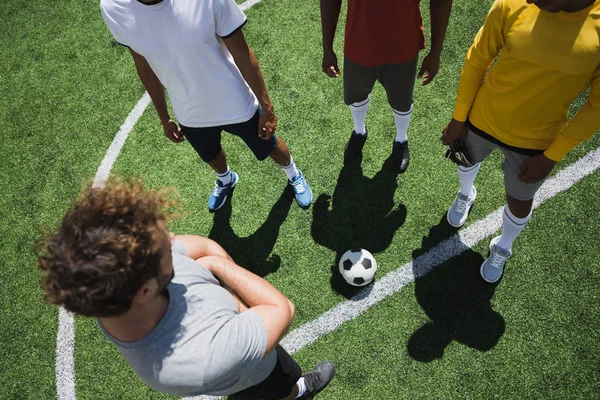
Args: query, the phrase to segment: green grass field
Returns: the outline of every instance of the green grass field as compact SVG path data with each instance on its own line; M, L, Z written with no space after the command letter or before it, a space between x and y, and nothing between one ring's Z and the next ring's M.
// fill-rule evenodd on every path
M345 300L349 292L332 272L341 253L353 246L371 249L379 263L378 278L392 271L456 233L445 224L445 213L459 188L453 166L443 159L439 136L451 113L463 58L492 1L456 0L439 74L432 86L416 88L413 120L409 133L412 161L408 173L397 177L382 166L390 154L395 125L382 88L375 88L367 122L370 134L361 164L342 168L342 150L352 127L350 115L342 100L342 80L328 80L321 72L321 46L318 1L264 0L246 12L250 21L244 31L260 62L280 120L279 134L288 142L295 159L312 186L316 202L309 210L301 210L291 199L283 172L270 162L258 163L239 139L223 136L230 163L241 179L230 204L214 216L207 212L206 201L215 177L188 144L175 145L165 139L152 105L137 123L113 169L113 175L141 177L150 187L175 187L184 203L185 215L169 225L174 232L207 235L220 242L239 264L263 276L296 303L295 329ZM504 280L496 287L482 283L478 268L487 253L488 238L294 355L305 370L324 358L337 364L337 377L319 399L540 398L600 398L600 217L600 172L595 172L567 191L543 204L514 246ZM55 358L58 310L43 303L34 245L43 235L53 230L81 191L90 183L119 127L144 92L127 50L114 42L102 22L97 1L64 0L60 2L6 0L0 10L5 27L0 38L0 122L3 127L0 154L0 229L3 266L0 270L0 399L48 399L56 397ZM77 399L131 399L168 398L142 384L91 319L76 318L75 370ZM484 165L476 183L480 195L468 221L478 221L504 204L500 155L494 154ZM560 162L555 173L600 146L598 134ZM341 23L335 46L342 57L343 27ZM427 2L422 2L424 20L429 33ZM586 101L583 96L575 103L574 112Z

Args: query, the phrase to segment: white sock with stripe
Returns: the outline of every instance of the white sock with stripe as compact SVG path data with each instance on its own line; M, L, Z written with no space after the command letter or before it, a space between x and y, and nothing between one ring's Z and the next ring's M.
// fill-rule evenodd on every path
M370 95L366 100L349 105L351 110L354 126L354 132L358 134L365 135L366 133L366 118L368 109L370 102Z
M396 127L397 132L396 136L395 141L401 143L407 141L407 133L411 118L412 112L412 107L407 111L403 112L392 109Z
M224 185L231 183L232 177L231 171L228 165L226 172L222 174L216 174L218 180Z
M514 216L507 205L504 209L503 217L503 221L502 234L499 240L496 245L501 248L507 250L511 250L512 245L514 241L524 228L531 217L532 213L524 218L518 218Z
M300 173L296 166L292 156L290 154L290 164L287 166L281 166L285 173L289 181L292 181L296 176L300 175Z

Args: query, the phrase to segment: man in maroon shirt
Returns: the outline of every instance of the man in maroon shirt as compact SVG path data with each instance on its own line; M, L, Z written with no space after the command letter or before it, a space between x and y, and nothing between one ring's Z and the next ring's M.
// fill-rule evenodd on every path
M371 92L376 81L380 82L386 91L389 103L393 110L397 133L393 145L392 158L400 173L405 172L409 164L407 132L412 112L413 94L419 50L426 48L419 4L420 0L348 0L348 9L345 35L344 58L344 102L350 106L355 128L344 150L344 160L347 161L360 155L367 138L367 131L365 123ZM429 54L424 58L418 77L424 76L423 84L426 85L433 80L439 69L440 57L451 10L453 0L430 0L431 28L431 48ZM342 0L320 0L321 8L323 39L323 70L329 77L336 78L341 74L333 47L333 42L341 8Z

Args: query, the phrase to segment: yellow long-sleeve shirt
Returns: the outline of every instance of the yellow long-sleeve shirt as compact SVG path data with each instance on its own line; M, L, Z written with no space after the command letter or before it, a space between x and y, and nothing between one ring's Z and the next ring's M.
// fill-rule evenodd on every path
M563 12L553 13L544 12L534 5L527 4L525 0L496 0L487 18L467 54L461 76L453 119L460 121L468 119L473 125L506 145L524 149L545 150L544 155L555 161L560 161L570 150L591 137L600 129L600 0L581 11L572 13ZM569 123L568 112L574 99L591 85L591 90L586 104ZM491 64L501 51L500 56L485 78Z

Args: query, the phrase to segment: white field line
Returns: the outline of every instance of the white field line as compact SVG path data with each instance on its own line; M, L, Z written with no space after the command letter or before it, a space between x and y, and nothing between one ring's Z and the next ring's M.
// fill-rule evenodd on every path
M75 332L73 315L61 307L59 310L58 327L56 343L56 352L55 369L57 393L58 400L76 400L75 383L74 358ZM93 181L93 187L101 186L108 179L111 170L128 136L150 102L150 97L146 91L128 116L110 145ZM261 1L259 0L248 0L238 6L244 11Z
M375 282L371 288L366 288L348 300L337 305L314 320L303 325L288 334L281 343L288 353L293 354L316 341L321 337L334 331L344 323L359 316L373 306L392 295L398 292L405 286L417 278L423 277L440 265L475 245L501 228L503 206L482 219L473 223L450 238L440 243L412 261L389 273ZM573 164L563 169L545 183L537 193L534 202L534 208L538 207L546 201L567 190L583 178L591 174L600 168L600 148L591 152ZM185 400L213 400L219 398L210 396L197 396Z

